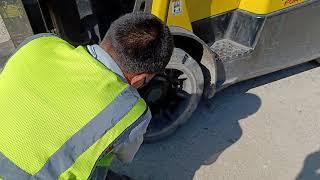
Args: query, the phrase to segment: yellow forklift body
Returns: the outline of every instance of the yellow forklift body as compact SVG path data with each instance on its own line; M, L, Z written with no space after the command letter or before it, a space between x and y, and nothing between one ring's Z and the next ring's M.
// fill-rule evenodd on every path
M186 6L187 6L191 21L192 22L205 18L219 14L232 10L237 9L239 6L240 0L199 0L201 1L193 0L186 0Z
M164 21L166 21L168 12L169 0L153 0L152 5L152 14L153 14L159 18Z
M191 19L192 17L189 12L190 12L187 5L187 0L172 0L170 4L169 9L167 23L170 26L177 26L182 27L190 31L192 31ZM179 3L181 4L178 4Z
M229 1L223 0L170 0L153 0L152 13L157 16L164 21L167 21L168 26L177 26L192 31L192 27L191 23L199 20L225 13L232 10L238 9L252 13L260 15L265 15L299 4L308 0L227 0Z
M267 14L283 9L305 2L305 0L241 0L240 4L239 5L239 9L241 9L252 13L264 15Z

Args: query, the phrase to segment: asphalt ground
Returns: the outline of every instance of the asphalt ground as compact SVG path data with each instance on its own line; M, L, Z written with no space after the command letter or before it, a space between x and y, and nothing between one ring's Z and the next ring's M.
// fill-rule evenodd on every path
M130 176L137 180L188 180L192 179L201 180L310 180L320 180L320 99L320 69L316 63L306 63L294 67L236 84L220 92L211 100L203 100L195 113L188 123L177 131L174 135L159 143L143 145L133 162L127 166L117 161L113 163L113 170Z

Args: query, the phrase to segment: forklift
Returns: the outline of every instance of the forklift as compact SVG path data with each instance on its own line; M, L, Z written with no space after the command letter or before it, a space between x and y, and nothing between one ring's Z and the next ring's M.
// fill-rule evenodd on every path
M290 67L295 65L314 60L320 57L320 0L180 0L43 0L0 0L0 70L14 50L25 38L34 34L48 32L55 33L75 46L81 45L96 44L102 40L112 22L123 14L139 11L152 13L168 25L174 38L175 47L173 55L164 73L156 76L148 85L139 90L151 109L153 117L145 136L145 142L154 142L162 139L172 134L177 128L186 123L196 109L201 99L206 99L214 97L215 93L235 83Z

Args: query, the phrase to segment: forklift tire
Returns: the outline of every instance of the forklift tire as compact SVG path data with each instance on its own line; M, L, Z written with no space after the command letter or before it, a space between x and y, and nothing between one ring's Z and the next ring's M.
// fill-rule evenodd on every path
M144 142L149 143L155 142L167 137L175 132L177 128L186 123L196 109L202 97L203 92L204 88L204 77L201 69L198 63L189 55L181 49L175 48L171 59L169 63L166 68L167 73L179 71L177 81L182 82L182 86L183 93L187 96L181 96L187 98L180 101L178 105L176 102L169 102L176 100L171 96L167 96L165 100L169 103L168 104L172 103L176 105L170 106L171 105L163 106L169 110L173 111L171 119L173 121L168 122L168 120L160 119L155 115L153 110L153 106L148 103L148 95L143 96L146 100L153 114L153 118L150 123L147 131L145 135ZM155 123L159 123L159 121L166 123L162 128L157 129L154 131L149 131ZM151 86L155 87L160 84L156 82L152 85L152 82L150 82ZM175 82L169 85L174 87Z

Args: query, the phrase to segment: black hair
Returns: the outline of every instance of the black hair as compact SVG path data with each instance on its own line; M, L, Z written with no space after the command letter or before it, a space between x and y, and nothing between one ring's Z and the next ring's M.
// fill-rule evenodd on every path
M111 25L104 39L110 42L114 50L120 58L118 62L123 70L129 73L158 73L163 72L170 59L174 48L173 38L168 27L158 18L150 13L138 12L133 12L125 15L114 21Z

